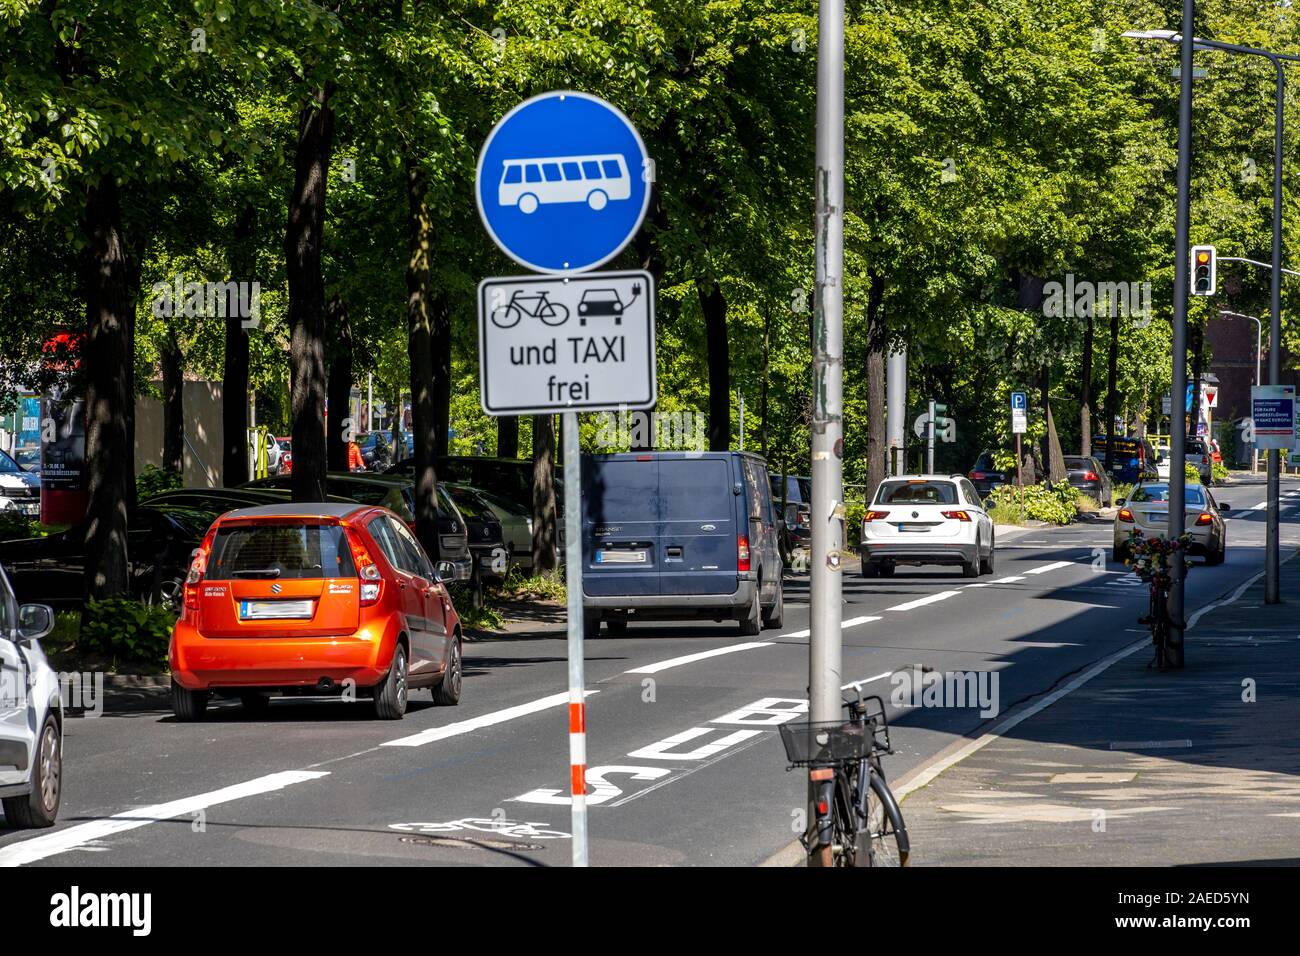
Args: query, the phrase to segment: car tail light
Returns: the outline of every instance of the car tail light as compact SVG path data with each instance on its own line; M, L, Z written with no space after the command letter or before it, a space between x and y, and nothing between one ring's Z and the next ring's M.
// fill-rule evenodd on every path
M1089 470L1083 476L1085 481L1093 482L1099 480L1099 476L1096 472Z
M1195 524L1199 526L1203 526L1212 524L1213 518L1212 514L1208 512L1202 512L1196 520Z
M985 473L981 471L974 470L968 473L968 477L972 480L983 480L987 477Z
M747 536L743 535L737 536L737 559L739 571L747 571L751 570L750 552L749 542Z
M352 530L348 529L347 533L350 550L360 583L360 607L375 605L379 599L382 588L382 574L370 555L366 547Z
M882 520L888 516L889 512L870 510L864 514L863 522L869 522L875 520Z
M970 515L965 510L956 510L954 511L945 511L941 512L943 517L961 522L970 522Z
M215 524L206 534L199 547L193 553L189 569L183 587L182 617L188 619L192 611L197 613L199 602L199 588L206 570L206 565L215 535L216 529Z
M1134 516L1131 510L1127 508L1122 508L1117 515L1119 521L1127 523L1134 523Z

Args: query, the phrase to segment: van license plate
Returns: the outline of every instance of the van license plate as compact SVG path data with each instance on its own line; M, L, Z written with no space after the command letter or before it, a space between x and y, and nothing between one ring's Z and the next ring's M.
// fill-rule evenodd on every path
M596 555L596 563L609 564L638 564L645 563L647 559L647 552L643 550L597 550Z
M303 600L288 600L270 601L244 600L240 602L240 619L311 619L313 615L313 601L309 599Z

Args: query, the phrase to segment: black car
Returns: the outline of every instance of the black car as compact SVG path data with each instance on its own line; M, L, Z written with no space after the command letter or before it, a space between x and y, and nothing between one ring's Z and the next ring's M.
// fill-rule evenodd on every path
M1113 497L1111 480L1098 460L1091 456L1066 456L1064 460L1069 483L1080 492L1092 498L1103 507L1111 507Z
M505 543L502 525L490 506L471 486L446 482L442 486L455 503L466 523L469 546L474 557L477 573L482 580L493 583L503 582L510 568L510 553Z
M211 512L216 516L231 510L262 505L284 503L290 501L290 491L285 488L184 488L160 492L141 501L141 505L182 507ZM353 500L336 496L326 496L329 501L344 502Z
M490 492L531 510L532 506L533 466L532 461L479 456L438 456L435 460L435 468L438 480L463 484ZM415 473L415 461L409 457L398 462L388 469L386 474L410 477ZM557 509L563 511L563 469L558 467L554 468Z
M981 497L986 499L994 489L1006 484L1014 483L1014 475L997 468L994 461L994 455L991 451L985 450L979 456L967 476Z
M785 475L786 489L784 510L782 510L781 474L770 474L769 478L773 503L778 515L778 528L782 560L787 566L792 565L792 553L798 549L811 549L810 503L811 499L811 478L807 476Z
M161 503L143 504L128 513L127 547L129 595L145 603L173 605L177 600L194 551L219 513L214 511ZM81 605L84 588L84 524L45 536L0 542L0 563L7 569L16 594L22 603L38 603L66 609Z

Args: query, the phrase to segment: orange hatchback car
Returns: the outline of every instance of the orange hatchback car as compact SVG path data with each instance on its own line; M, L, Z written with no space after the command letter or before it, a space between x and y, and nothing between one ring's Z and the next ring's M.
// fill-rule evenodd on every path
M460 621L441 577L403 521L386 508L348 503L270 504L231 511L216 520L195 553L183 589L183 611L173 631L170 647L174 714L189 722L203 716L211 696L238 697L250 712L264 711L272 694L311 696L342 695L346 699L373 698L375 712L382 719L402 719L411 688L430 687L435 703L454 706L460 699L462 682L462 637Z

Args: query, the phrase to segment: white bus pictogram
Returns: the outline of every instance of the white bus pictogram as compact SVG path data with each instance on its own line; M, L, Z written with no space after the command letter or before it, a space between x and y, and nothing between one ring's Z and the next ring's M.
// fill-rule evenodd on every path
M596 211L603 210L610 201L628 200L631 196L631 181L626 163L622 154L598 154L579 156L504 160L502 177L498 191L498 201L501 206L517 206L522 213L531 214L542 204L583 202Z

